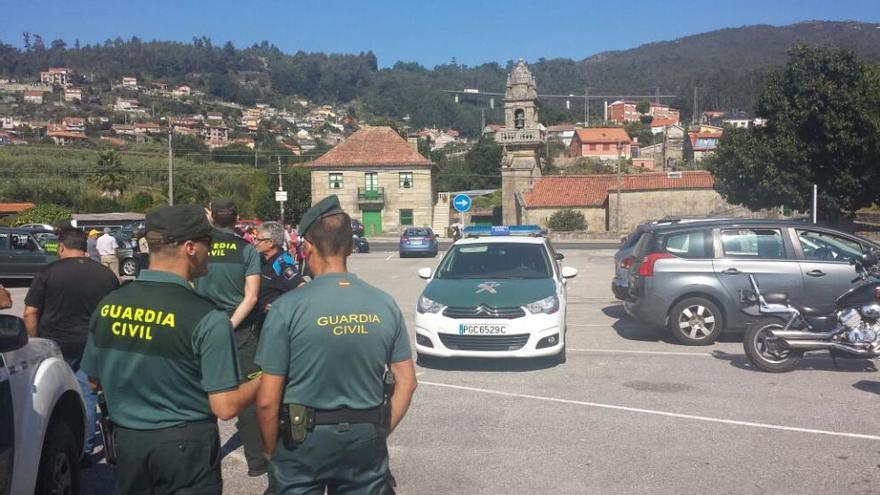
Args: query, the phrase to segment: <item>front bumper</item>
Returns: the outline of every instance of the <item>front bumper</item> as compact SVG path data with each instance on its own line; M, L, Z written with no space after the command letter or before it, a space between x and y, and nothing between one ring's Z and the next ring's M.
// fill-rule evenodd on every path
M533 315L512 319L477 319L459 320L446 317L441 314L416 314L416 349L419 354L438 357L511 358L528 358L557 355L565 346L564 335L565 331L564 316L561 311L551 315ZM459 333L460 323L493 324L508 324L508 332L502 336L466 336ZM555 344L549 345L547 339L555 336ZM492 347L492 350L477 350L476 347ZM543 341L542 346L538 349L538 344ZM431 343L426 345L425 339Z

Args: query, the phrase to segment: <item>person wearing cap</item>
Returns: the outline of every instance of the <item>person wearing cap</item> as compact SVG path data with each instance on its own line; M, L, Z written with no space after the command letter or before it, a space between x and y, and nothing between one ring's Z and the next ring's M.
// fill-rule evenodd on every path
M304 214L299 231L304 240L307 268L314 280L305 285L276 299L263 326L256 361L263 371L257 402L257 412L269 465L270 489L278 494L335 492L391 494L386 437L404 417L416 387L416 380L408 335L401 311L391 296L347 272L346 261L352 250L352 234L350 216L341 210L337 196L329 196L316 204ZM285 426L279 432L279 408ZM393 392L388 391L388 382L396 382Z
M211 203L207 213L214 228L211 233L213 241L209 254L207 275L195 281L196 291L214 302L220 309L224 310L232 323L239 358L244 376L251 376L259 372L253 361L258 339L256 324L258 315L256 308L260 287L260 257L253 245L235 234L233 230L238 217L237 205L229 198L216 198ZM260 476L266 473L266 461L261 455L259 443L243 440L244 451L250 476ZM240 415L237 424L243 439L255 439L259 436L255 413Z
M98 254L97 247L97 241L99 233L97 230L93 229L88 232L87 247L87 256L95 261L100 262L100 258Z
M241 383L231 324L227 314L192 289L191 281L206 274L212 229L201 206L177 204L151 212L146 216L146 234L151 256L150 268L141 272L137 279L124 285L101 300L90 321L89 334L81 366L95 386L103 390L110 419L116 424L115 435L117 462L116 492L122 494L181 493L218 494L222 492L221 457L217 418L228 420L253 401L260 379Z

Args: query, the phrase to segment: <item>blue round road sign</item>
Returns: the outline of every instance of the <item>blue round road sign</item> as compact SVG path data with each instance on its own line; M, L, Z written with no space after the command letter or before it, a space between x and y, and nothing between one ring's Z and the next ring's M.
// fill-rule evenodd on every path
M459 212L463 213L468 211L471 207L471 199L468 195L464 194L459 194L453 198L453 207Z

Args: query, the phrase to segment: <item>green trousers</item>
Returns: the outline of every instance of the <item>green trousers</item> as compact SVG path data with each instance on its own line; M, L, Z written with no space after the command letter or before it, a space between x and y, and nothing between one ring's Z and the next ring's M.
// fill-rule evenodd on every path
M274 495L324 494L326 489L328 494L387 495L395 493L390 485L386 440L374 424L351 424L344 423L337 425L319 425L308 433L304 442L291 449L286 448L280 439L269 465L269 488Z
M268 464L263 455L263 444L256 414L256 404L251 404L240 412L238 416L236 426L238 430L248 468L248 476L259 476L266 473ZM246 378L260 369L254 362L259 339L257 329L246 321L234 334L241 369Z
M115 432L118 452L116 493L128 495L213 495L222 493L222 480L219 435L216 421L204 421L156 430L134 430L118 427Z

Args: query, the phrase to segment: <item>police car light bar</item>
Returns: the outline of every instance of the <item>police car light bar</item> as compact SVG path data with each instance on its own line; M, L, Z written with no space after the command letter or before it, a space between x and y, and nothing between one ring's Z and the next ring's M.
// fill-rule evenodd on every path
M537 225L515 225L511 226L505 225L500 226L469 226L464 229L464 235L468 237L493 236L541 236L547 233Z

